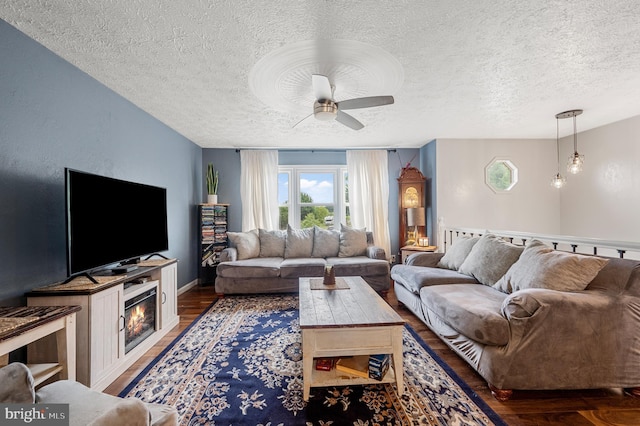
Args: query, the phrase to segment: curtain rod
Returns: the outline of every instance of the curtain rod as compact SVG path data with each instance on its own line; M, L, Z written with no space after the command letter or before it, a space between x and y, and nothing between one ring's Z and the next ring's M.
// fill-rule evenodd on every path
M282 149L284 150L279 150L277 151L284 152L328 152L326 153L335 152L345 152L349 150L345 150L317 149L309 149L305 150L301 149ZM397 152L397 150L395 149L388 149L385 151L390 152ZM235 149L237 153L241 151L241 149Z

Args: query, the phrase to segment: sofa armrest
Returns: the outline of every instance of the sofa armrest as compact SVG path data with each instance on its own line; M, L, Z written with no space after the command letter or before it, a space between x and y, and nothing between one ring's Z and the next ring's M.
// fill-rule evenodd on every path
M373 246L367 246L367 256L372 259L374 259L387 260L385 250L380 247L371 245Z
M34 403L35 399L35 389L33 376L27 366L21 363L15 362L0 368L0 403L7 404L30 403Z
M237 249L234 247L227 247L220 252L220 260L221 262L228 261L233 261L237 260Z
M612 297L603 293L590 291L574 292L567 292L544 289L527 289L513 292L502 303L502 313L508 320L528 318L533 316L539 311L551 311L547 314L569 323L567 319L567 314L578 319L593 316L599 316L608 313L612 308L614 301ZM572 323L571 327L576 326Z
M438 262L444 255L444 253L424 252L425 253L417 252L419 253L414 253L408 256L405 263L407 265L429 267L437 267Z
M571 352L576 357L587 356L595 360L613 359L612 351L619 350L629 338L621 325L621 318L630 308L622 297L618 297L595 291L567 292L543 289L527 289L515 292L507 297L502 303L502 313L509 322L512 334L510 344L518 346L523 344L530 347L537 356L542 356L542 352L549 352L545 355L552 358L557 353L555 348L561 348L567 357Z

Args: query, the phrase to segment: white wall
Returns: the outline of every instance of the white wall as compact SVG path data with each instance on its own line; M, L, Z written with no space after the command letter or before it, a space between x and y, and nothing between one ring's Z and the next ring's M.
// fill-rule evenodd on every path
M618 241L640 242L640 115L615 123L578 134L578 152L585 155L584 171L577 175L570 175L566 170L566 162L573 149L573 136L567 136L560 140L560 173L567 178L567 184L559 191L548 184L557 170L555 139L531 140L466 140L440 139L430 143L436 143L437 217L443 217L447 226L567 235ZM484 168L495 156L508 158L519 168L519 182L509 194L494 194L484 183ZM576 124L580 130L580 116Z
M561 191L561 234L621 241L640 242L640 115L632 118L584 132L578 133L578 152L585 155L585 162L582 173L571 175L564 171L568 183ZM562 139L561 160L564 164L573 150L573 137ZM578 131L581 118L577 117Z
M443 217L446 226L556 234L560 232L560 193L549 184L550 180L556 172L556 153L555 140L538 139L534 140L504 140L438 139L436 143L437 160L436 164L437 182L437 218ZM484 182L484 169L495 157L508 158L518 169L518 183L509 193L494 193Z

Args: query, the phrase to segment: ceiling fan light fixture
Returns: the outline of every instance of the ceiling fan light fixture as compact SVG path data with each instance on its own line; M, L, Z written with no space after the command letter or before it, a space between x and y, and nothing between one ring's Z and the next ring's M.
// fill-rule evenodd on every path
M314 114L315 118L321 121L330 121L335 119L337 115L338 108L334 101L328 100L319 100L314 103Z

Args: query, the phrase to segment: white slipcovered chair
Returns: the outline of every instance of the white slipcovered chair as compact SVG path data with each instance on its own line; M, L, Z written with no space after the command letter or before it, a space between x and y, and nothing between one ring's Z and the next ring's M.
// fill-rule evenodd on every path
M136 426L140 425L167 426L178 425L178 415L175 408L167 405L145 403L137 399L130 398L124 399L92 390L78 382L66 380L60 380L44 386L36 391L32 374L25 364L15 362L0 368L0 403L16 404L51 403L69 404L69 426L100 426L121 425Z

